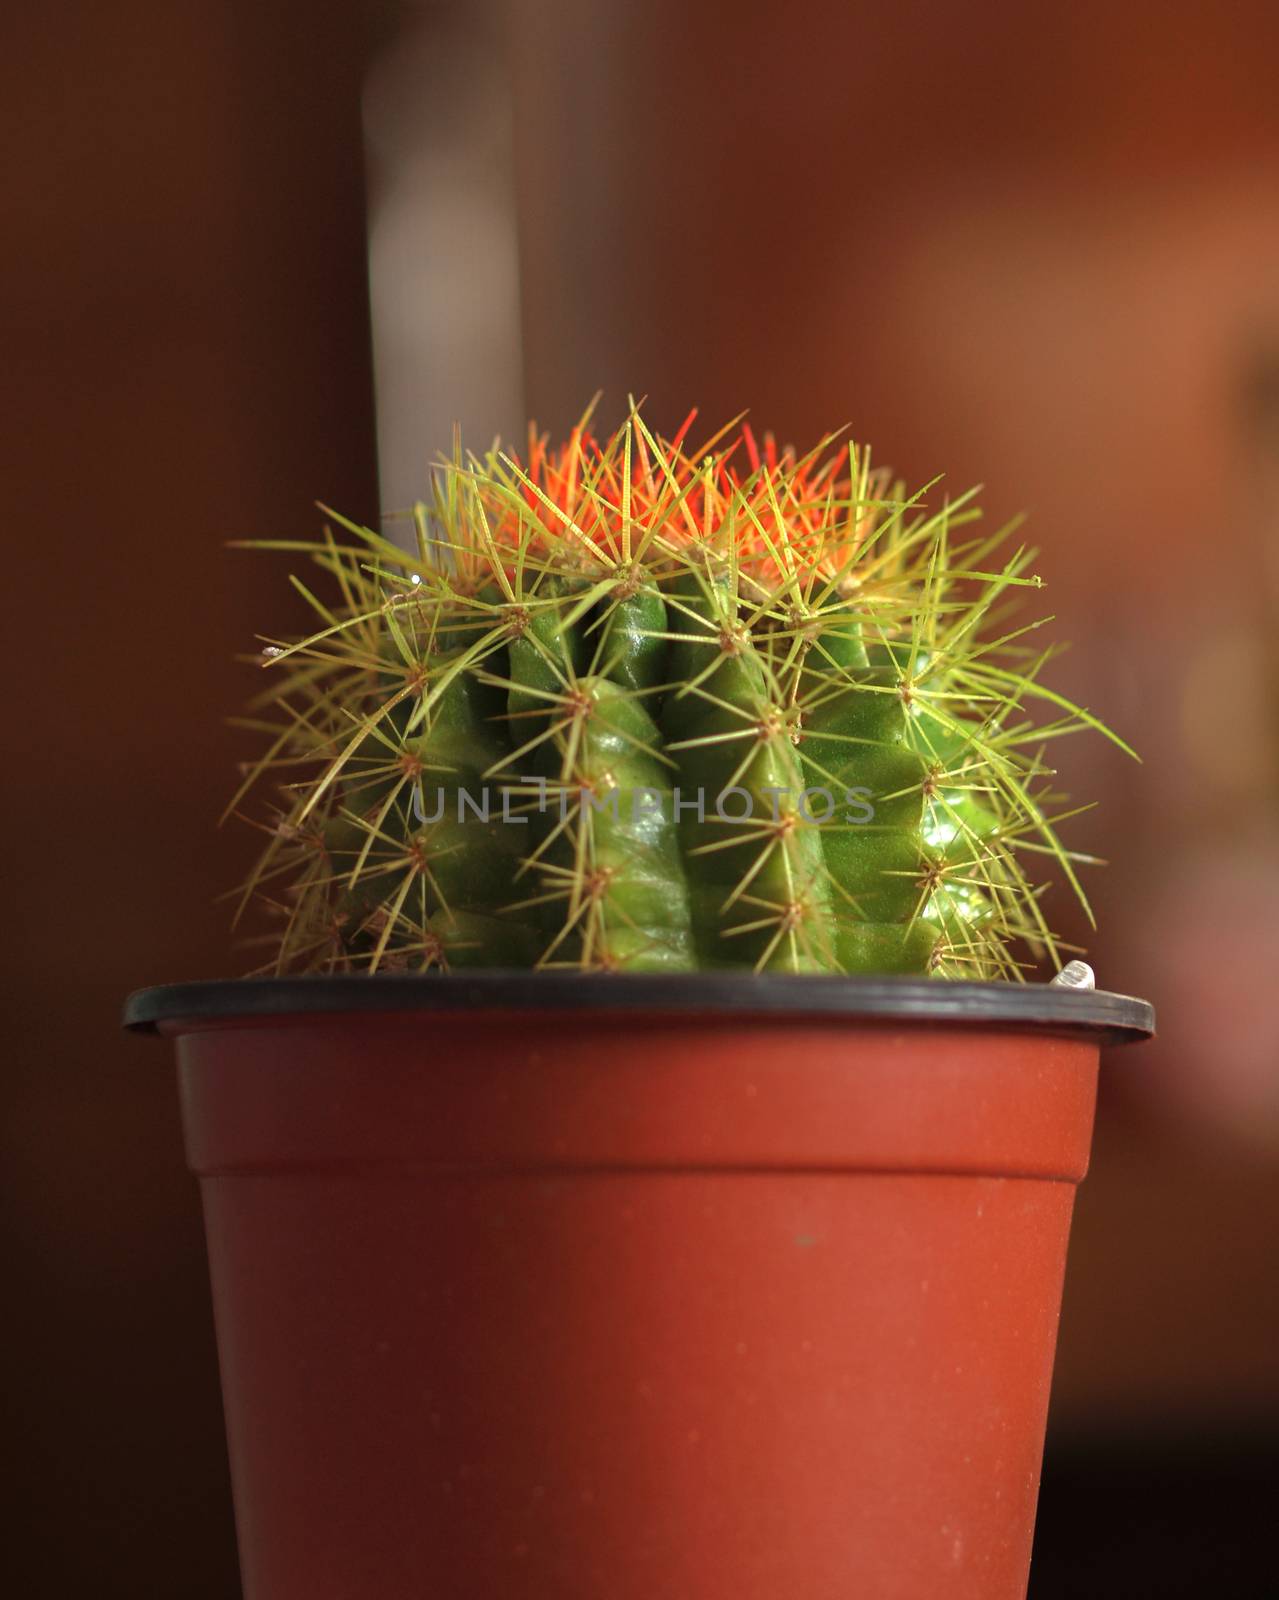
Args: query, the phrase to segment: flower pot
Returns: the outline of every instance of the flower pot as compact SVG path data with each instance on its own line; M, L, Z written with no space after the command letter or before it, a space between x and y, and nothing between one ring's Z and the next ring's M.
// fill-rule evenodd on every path
M1148 1035L1151 1008L1126 997L1018 985L715 975L674 979L547 974L262 980L175 986L134 995L125 1020L176 1038L188 1158L202 1186L245 1590L248 1600L840 1600L853 1596L1009 1600L1025 1591L1071 1202L1087 1163L1100 1045Z

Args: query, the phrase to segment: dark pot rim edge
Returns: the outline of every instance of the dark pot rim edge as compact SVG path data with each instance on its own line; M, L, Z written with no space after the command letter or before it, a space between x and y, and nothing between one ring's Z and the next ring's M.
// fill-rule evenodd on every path
M672 975L489 970L466 973L317 975L184 982L144 988L128 996L122 1026L138 1033L155 1033L164 1022L195 1023L301 1015L474 1010L514 1012L564 1011L663 1012L694 1016L736 1015L859 1018L927 1024L991 1024L1031 1030L1100 1032L1108 1044L1139 1042L1154 1035L1155 1016L1149 1001L1106 991L1083 991L1050 985L909 978L709 972Z

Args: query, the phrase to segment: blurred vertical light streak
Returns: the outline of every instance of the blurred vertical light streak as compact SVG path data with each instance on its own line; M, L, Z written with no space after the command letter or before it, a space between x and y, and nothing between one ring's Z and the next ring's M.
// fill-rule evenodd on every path
M427 492L432 461L451 448L455 422L468 448L484 449L499 432L505 440L520 440L524 414L512 116L502 37L502 6L494 0L405 7L399 32L370 69L364 103L369 189L369 264L381 498L385 516L404 511Z

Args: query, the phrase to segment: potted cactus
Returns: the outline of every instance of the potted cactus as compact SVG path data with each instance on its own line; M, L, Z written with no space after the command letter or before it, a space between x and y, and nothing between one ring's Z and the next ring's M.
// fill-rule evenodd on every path
M532 432L522 456L453 454L400 542L334 515L321 540L299 546L323 573L308 637L264 641L271 688L248 721L264 742L230 808L269 790L263 852L237 899L269 913L265 961L251 979L142 991L127 1020L176 1038L189 1155L204 1197L246 1594L251 1599L533 1597L1019 1596L1024 1592L1070 1206L1087 1162L1099 1045L1149 1033L1150 1008L1120 996L1025 980L1032 962L1063 965L1035 870L1047 863L1083 898L1044 751L1061 734L1103 725L1039 681L1050 654L1009 610L1033 579L1029 551L981 528L974 496L907 490L833 438L800 457L736 424L699 446L658 436L635 407L612 437L595 439L586 418L560 450Z

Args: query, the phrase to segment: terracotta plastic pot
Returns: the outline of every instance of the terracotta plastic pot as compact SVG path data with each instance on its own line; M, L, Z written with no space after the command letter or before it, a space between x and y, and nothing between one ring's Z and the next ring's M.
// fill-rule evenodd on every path
M126 1021L176 1038L188 1154L203 1193L246 1600L1006 1600L1025 1593L1069 1218L1089 1150L1099 1046L1149 1034L1151 1008L1124 997L1039 987L715 975L682 979L487 974L482 976L269 980L167 987L132 997Z

